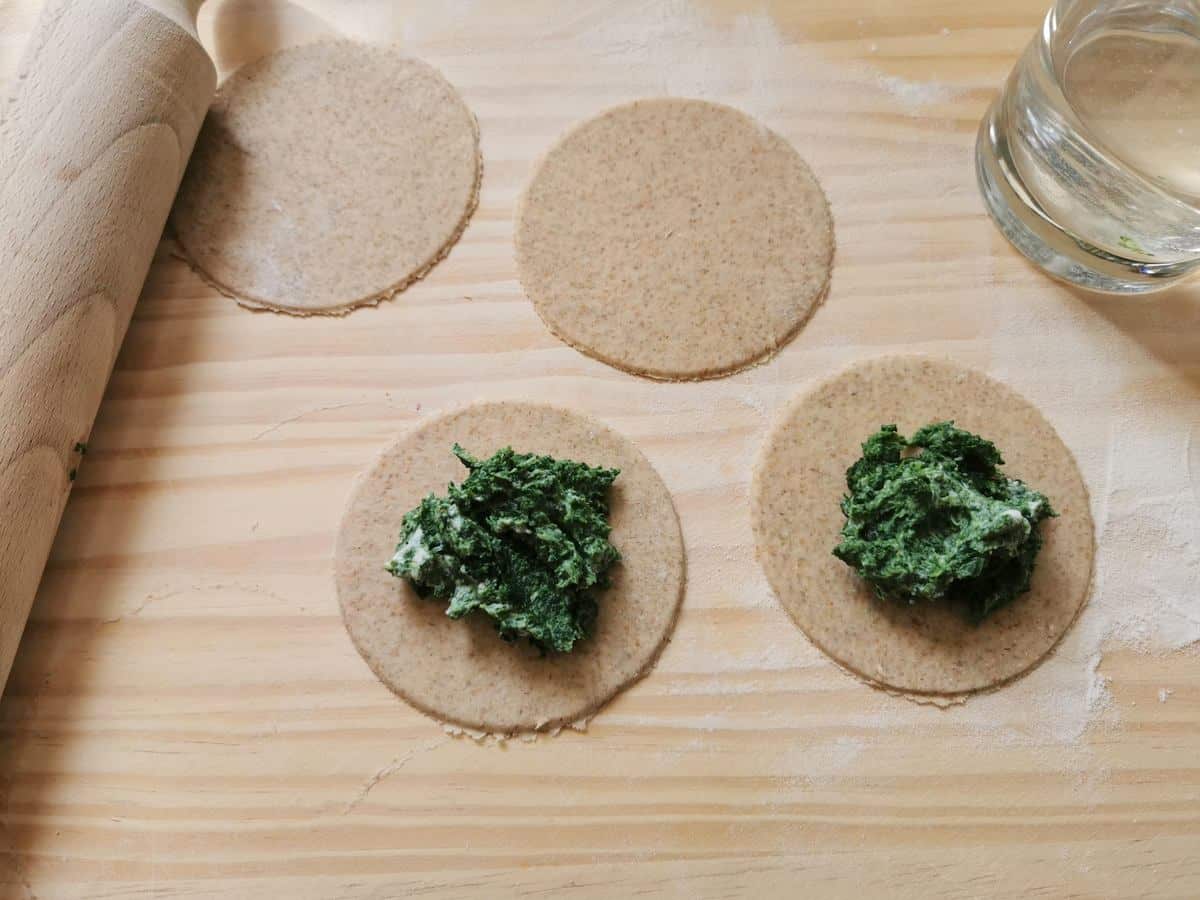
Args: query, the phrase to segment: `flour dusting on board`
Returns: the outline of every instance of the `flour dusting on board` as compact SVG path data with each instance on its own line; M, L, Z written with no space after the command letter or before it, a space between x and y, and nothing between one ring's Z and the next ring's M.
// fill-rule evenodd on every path
M804 772L803 780L811 784L819 784L833 779L853 766L862 754L870 749L867 741L860 737L848 735L839 735L830 740L806 748L802 764L796 768Z
M960 91L940 82L913 81L897 75L880 75L876 78L877 83L902 105L909 108L917 108L953 99Z
M1188 470L1190 423L1200 421L1200 400L1184 375L1126 334L1116 323L1125 315L1159 316L1165 328L1195 328L1200 322L1200 309L1188 307L1186 298L1133 307L1127 298L1079 300L1063 291L1064 301L1052 305L1019 290L992 299L996 347L993 372L1018 389L1034 396L1052 421L1067 421L1054 410L1078 402L1077 391L1084 390L1099 399L1096 420L1062 437L1074 451L1090 489L1098 548L1091 601L1050 664L1066 683L1060 690L1083 698L1065 709L1059 729L1066 738L1087 728L1089 717L1112 717L1108 681L1101 672L1103 652L1119 646L1147 655L1178 651L1200 642L1200 619L1195 585L1200 574L1200 512L1190 496ZM1140 384L1135 397L1126 383L1129 362L1144 368L1149 360L1159 373L1154 385ZM1032 374L1048 364L1060 367L1062 376L1048 383Z
M962 90L940 81L920 81L877 72L871 67L841 60L839 73L817 62L805 68L809 79L799 83L783 64L785 59L807 58L813 54L783 35L770 14L739 14L727 20L714 21L689 0L662 0L623 6L618 14L602 19L583 33L582 39L591 51L651 73L664 94L735 102L750 113L762 114L789 104L802 94L809 103L829 94L822 82L833 79L845 84L846 73L875 82L902 111L913 111L957 97Z
M788 85L771 79L779 56L788 50L771 17L764 15L738 15L730 23L712 24L691 0L668 0L664 2L630 3L621 7L618 14L605 17L583 33L581 39L588 48L602 57L618 59L622 64L647 73L666 95L730 101L736 96L741 107L752 113L761 112L761 102L770 103L773 92L788 90ZM721 32L719 41L713 41L714 30Z

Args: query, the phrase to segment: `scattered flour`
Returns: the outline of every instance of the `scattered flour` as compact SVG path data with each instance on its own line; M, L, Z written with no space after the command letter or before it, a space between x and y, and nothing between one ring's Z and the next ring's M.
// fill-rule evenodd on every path
M876 79L877 84L886 91L905 108L910 110L950 100L961 93L958 89L940 82L931 82L915 81L894 75L879 74Z
M661 0L622 5L613 14L604 16L583 33L581 40L587 49L604 59L616 59L640 73L667 95L695 97L730 102L758 116L789 107L802 95L807 104L829 95L825 81L832 80L844 85L847 74L860 82L873 79L905 112L955 98L962 89L939 81L924 82L878 73L867 65L840 62L841 71L806 65L800 68L807 73L806 83L797 83L793 74L797 68L784 62L809 61L814 52L786 38L768 13L741 14L726 20L713 20L688 0ZM879 51L878 43L870 42L868 49L873 54Z
M812 785L830 780L849 769L860 756L870 748L865 739L856 736L842 735L830 741L819 743L805 747L802 762L796 768L804 773L803 779Z
M1054 657L1044 665L1048 678L1039 673L1012 687L1031 702L1049 702L1052 690L1062 713L1053 730L1066 739L1082 733L1092 722L1115 716L1106 678L1099 672L1104 650L1122 647L1143 654L1170 653L1200 642L1200 613L1195 585L1200 574L1200 515L1190 496L1188 467L1191 424L1200 420L1200 397L1181 371L1152 353L1119 323L1133 313L1151 320L1137 324L1183 332L1200 325L1200 308L1188 306L1186 299L1131 309L1127 299L1096 298L1084 301L1036 282L980 298L993 309L993 373L1038 402L1074 451L1090 489L1097 536L1097 552L1091 599ZM1087 418L1067 412L1080 406L1079 390L1086 389L1094 415ZM1129 374L1134 365L1155 375L1131 380ZM1062 374L1047 379L1033 374L1050 366Z

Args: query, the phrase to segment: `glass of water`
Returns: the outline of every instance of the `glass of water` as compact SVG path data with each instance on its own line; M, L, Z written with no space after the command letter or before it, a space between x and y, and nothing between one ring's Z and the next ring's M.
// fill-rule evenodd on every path
M1057 0L981 125L976 148L977 173L987 208L1003 232L1024 255L1053 275L1093 290L1127 294L1148 292L1169 286L1200 266L1200 0Z

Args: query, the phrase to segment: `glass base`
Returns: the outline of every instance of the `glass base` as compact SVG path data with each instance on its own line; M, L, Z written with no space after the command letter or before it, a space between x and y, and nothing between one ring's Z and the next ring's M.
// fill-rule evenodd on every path
M999 106L997 100L982 121L976 144L976 173L985 205L998 227L1018 251L1050 275L1089 290L1117 294L1139 294L1166 289L1193 270L1195 264L1151 264L1114 255L1073 236L1050 220L1027 191L1013 162L1002 130L996 124Z

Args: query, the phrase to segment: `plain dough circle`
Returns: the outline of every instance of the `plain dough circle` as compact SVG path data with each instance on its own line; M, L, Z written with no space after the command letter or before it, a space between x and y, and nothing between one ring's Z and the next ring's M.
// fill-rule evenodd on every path
M806 320L827 290L834 246L831 214L821 187L804 161L787 141L747 115L728 106L696 100L654 98L616 107L573 128L545 155L526 190L518 214L516 249L521 281L542 319L557 336L589 355L633 373L669 380L697 379L726 374L762 360L783 345Z
M496 734L550 729L584 719L651 668L673 629L684 586L684 550L676 512L666 487L647 459L627 439L598 422L558 407L514 402L493 402L473 405L422 424L388 448L356 484L340 528L335 555L336 586L345 624L358 650L379 678L400 697L441 721ZM487 456L505 446L621 469L611 493L611 539L623 558L612 571L613 585L600 596L600 611L594 633L569 653L541 655L526 642L505 643L486 617L474 615L455 621L445 616L445 602L418 598L407 582L384 571L396 547L403 514L431 492L442 492L450 481L462 482L465 470L449 450L456 441L476 456Z
M1093 527L1086 488L1070 451L1039 411L1014 391L983 374L948 361L916 356L893 356L862 362L804 392L781 416L763 448L753 479L752 511L758 554L774 592L801 629L830 657L859 676L889 688L916 694L958 694L994 687L1027 671L1043 659L1068 629L1086 600L1092 571ZM1045 544L1038 557L1031 589L975 626L959 611L939 605L909 607L878 601L853 570L832 555L844 520L838 504L845 492L845 471L861 454L861 443L883 424L896 422L901 434L910 435L921 425L948 419L995 442L1005 457L1003 471L1044 492L1060 515L1041 524Z
M211 284L244 304L298 314L339 313L388 298L422 276L445 255L462 232L477 202L481 168L477 121L456 91L435 68L386 46L339 41L304 45L273 54L238 69L221 87L201 131L172 213L173 230L189 263Z

